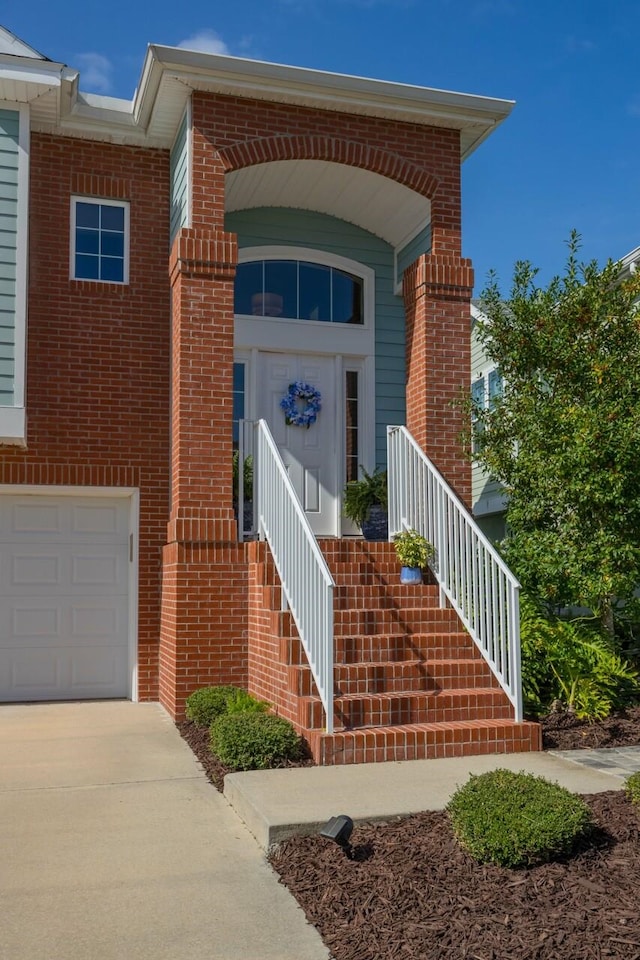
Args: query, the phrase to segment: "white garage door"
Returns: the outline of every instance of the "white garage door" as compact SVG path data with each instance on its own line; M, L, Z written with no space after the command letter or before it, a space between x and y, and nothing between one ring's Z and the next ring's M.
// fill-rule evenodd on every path
M0 494L0 701L22 701L122 697L129 695L129 651L128 647L129 599L129 498Z

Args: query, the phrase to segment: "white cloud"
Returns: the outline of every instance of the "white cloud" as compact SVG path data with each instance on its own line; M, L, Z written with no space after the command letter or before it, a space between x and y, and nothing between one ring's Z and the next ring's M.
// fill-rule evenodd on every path
M97 53L90 52L81 54L76 57L81 73L81 84L83 89L103 94L109 93L112 85L112 73L113 67L111 61L106 57Z
M592 41L585 38L580 38L572 35L567 38L567 49L570 54L577 54L590 53L596 49L596 44Z
M177 44L179 48L214 54L227 55L230 53L228 46L216 32L210 29L204 29L199 31Z

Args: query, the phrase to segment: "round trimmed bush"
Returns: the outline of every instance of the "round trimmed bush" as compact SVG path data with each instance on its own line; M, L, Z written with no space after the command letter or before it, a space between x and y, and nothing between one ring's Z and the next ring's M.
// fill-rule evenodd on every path
M292 724L283 718L267 713L243 711L239 713L222 715L211 724L210 747L223 764L234 770L264 769L276 766L285 761L295 761L301 756L301 741Z
M202 726L209 726L218 717L228 712L229 702L234 700L240 694L246 693L239 688L229 685L220 685L201 688L195 691L186 699L185 712L188 719Z
M627 795L632 802L633 803L640 806L640 771L633 774L627 779L625 787Z
M548 861L570 852L577 839L590 829L592 822L590 809L581 798L555 783L523 772L515 773L502 768L479 776L472 775L469 781L454 794L447 807L455 835L463 847L479 862L490 862L507 867L529 866Z

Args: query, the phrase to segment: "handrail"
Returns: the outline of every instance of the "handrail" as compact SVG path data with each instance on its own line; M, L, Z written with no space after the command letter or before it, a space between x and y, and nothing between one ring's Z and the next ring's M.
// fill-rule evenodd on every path
M405 427L390 425L387 429L388 456L389 538L407 527L416 530L432 543L435 549L434 558L430 566L440 587L440 601L443 606L446 598L457 613L514 707L515 721L521 721L523 716L520 647L519 583L495 549L479 528L473 518Z
M327 733L333 733L334 663L333 648L334 633L333 594L335 583L283 463L266 421L260 420L254 423L254 498L260 539L267 538L287 603L297 627L325 712Z

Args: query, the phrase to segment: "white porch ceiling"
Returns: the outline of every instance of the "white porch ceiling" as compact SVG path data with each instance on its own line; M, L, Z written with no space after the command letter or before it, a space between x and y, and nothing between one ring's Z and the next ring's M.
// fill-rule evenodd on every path
M312 160L287 160L261 164L229 173L226 178L226 211L235 211L259 207L278 207L295 208L330 214L352 223L376 235L396 247L401 245L430 221L430 202L403 185L366 170L355 169L343 164Z

